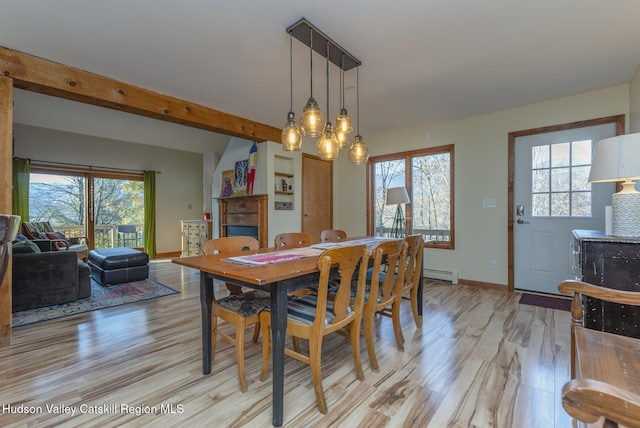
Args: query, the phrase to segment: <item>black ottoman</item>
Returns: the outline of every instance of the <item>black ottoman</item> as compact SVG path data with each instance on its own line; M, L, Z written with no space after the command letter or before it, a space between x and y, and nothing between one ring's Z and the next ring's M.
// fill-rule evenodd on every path
M89 264L91 271L91 278L104 286L142 280L148 278L149 268L148 263L149 259L147 253L130 248L109 248L105 249L98 249L89 251Z

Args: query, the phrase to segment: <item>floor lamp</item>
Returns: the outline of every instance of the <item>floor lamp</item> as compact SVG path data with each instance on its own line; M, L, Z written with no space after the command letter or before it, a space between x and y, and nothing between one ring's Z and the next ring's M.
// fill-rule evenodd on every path
M386 205L397 205L396 212L391 232L391 237L398 238L402 238L406 237L406 224L403 211L401 204L406 204L411 203L407 191L405 187L396 187L392 188L387 189Z

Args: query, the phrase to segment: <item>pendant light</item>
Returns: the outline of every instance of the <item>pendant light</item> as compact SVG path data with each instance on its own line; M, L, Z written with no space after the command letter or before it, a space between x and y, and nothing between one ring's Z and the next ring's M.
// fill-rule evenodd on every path
M350 147L348 156L351 163L357 165L366 164L369 157L368 150L359 131L359 67L356 68L357 78L357 104L356 108L357 128L357 135L354 137Z
M295 121L295 114L293 111L293 75L292 52L292 43L293 37L290 32L290 110L287 116L287 122L282 131L282 135L281 139L283 150L288 151L300 151L302 144L302 136L299 128Z
M345 107L344 98L344 61L345 57L343 53L341 60L341 68L340 72L341 80L340 85L341 105L340 114L336 120L336 133L339 144L339 148L342 149L347 147L349 142L349 134L353 131L351 117L349 116Z
M333 160L337 158L339 153L339 144L335 133L333 130L331 122L327 121L321 137L316 144L319 157L323 160ZM329 118L329 52L330 46L327 40L326 64L327 88L327 115Z
M310 96L303 110L300 121L300 128L303 136L312 137L317 137L321 135L324 125L324 117L316 101L313 97L313 28L310 28L310 84L311 88L310 92Z

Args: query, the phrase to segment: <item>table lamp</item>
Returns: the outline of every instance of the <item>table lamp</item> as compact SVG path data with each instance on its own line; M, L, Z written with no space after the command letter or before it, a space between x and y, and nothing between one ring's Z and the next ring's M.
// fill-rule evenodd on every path
M406 226L403 211L401 204L411 203L407 191L405 187L395 187L393 188L388 188L387 190L386 205L397 205L396 213L391 231L391 237L402 238L406 236Z
M630 237L640 237L640 193L635 188L635 180L640 179L640 132L603 139L597 142L594 151L589 178L589 182L614 182L623 181L622 190L612 195L612 232L613 236Z

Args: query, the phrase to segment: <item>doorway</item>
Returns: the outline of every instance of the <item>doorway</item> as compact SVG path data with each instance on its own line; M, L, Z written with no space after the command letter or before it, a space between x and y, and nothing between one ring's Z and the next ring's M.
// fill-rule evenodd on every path
M597 140L624 133L624 114L609 117L509 133L509 192L508 232L509 258L508 287L510 292L518 289L546 293L557 294L557 283L572 276L571 231L575 229L604 229L604 206L610 204L614 188L612 184L591 184L587 181L591 160L591 153Z
M313 242L319 242L321 231L325 229L333 229L333 223L332 217L333 209L333 162L322 160L318 157L306 154L302 155L302 216L301 227L302 231L309 234Z

